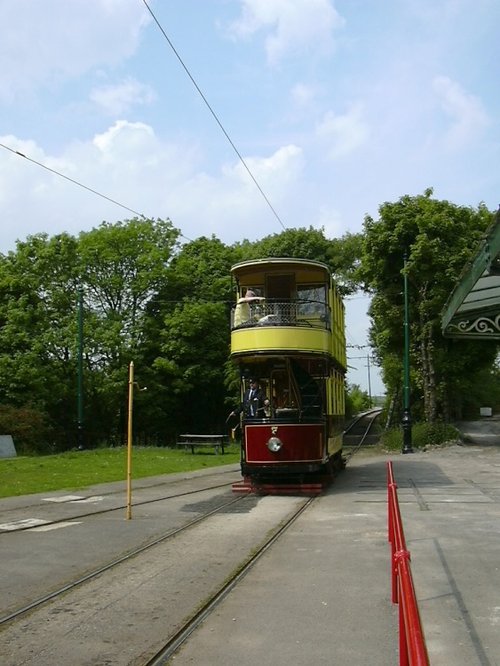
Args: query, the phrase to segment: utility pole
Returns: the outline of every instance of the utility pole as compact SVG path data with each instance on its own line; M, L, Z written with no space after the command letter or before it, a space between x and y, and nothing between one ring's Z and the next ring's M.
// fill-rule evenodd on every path
M134 373L134 364L132 360L129 365L128 398L128 416L127 439L127 509L126 516L127 520L131 519L132 515L131 509L132 505L131 497L132 499L132 475L131 471L132 467L132 440L133 428L132 424L133 414Z
M403 361L404 369L404 375L403 392L404 404L402 420L403 437L402 454L413 453L412 442L412 429L410 407L410 378L409 355L409 307L407 266L407 254L405 250L404 257L403 271L404 287L404 357Z
M83 288L80 286L78 290L78 349L77 372L77 446L78 450L84 450L84 419L83 396Z
M137 387L141 391L146 391L147 387L140 388L134 380L134 363L132 360L129 364L128 393L128 414L127 437L127 478L126 482L127 490L127 500L126 519L129 520L132 518L132 458L133 436L133 411L134 387Z
M368 352L366 358L368 364L364 367L367 367L368 379L368 387L369 403L370 409L372 406L371 379L370 356ZM352 348L360 350L365 349L371 345L353 345L347 344L345 348ZM355 357L349 357L355 359L363 359L366 357L360 356Z
M370 362L370 357L369 352L366 357L367 361L368 382L369 403L369 404L370 409L373 405L372 404L371 381Z

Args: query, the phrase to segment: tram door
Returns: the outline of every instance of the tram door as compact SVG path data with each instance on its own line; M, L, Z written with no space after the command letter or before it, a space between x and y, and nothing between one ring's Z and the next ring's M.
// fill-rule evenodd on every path
M288 301L294 294L295 284L294 275L290 274L286 275L267 275L266 296L269 299Z
M267 275L266 290L266 296L270 304L269 308L270 314L274 315L279 323L286 325L295 323L296 317L295 309L290 300L295 297L295 278L293 274Z

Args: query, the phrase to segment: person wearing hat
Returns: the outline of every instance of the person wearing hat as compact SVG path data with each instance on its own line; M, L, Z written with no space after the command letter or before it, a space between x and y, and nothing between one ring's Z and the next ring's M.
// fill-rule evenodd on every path
M266 415L266 410L269 406L269 401L260 385L259 380L255 378L251 378L249 381L249 386L245 391L242 404L238 409L231 412L231 417L244 412L246 418L264 418Z
M251 304L264 300L264 297L258 297L252 290L248 289L243 297L239 299L236 306L234 315L233 328L235 328L249 323L252 317L251 308Z

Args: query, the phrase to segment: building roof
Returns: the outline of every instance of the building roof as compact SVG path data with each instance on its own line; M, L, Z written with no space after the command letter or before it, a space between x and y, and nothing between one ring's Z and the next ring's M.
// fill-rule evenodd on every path
M500 207L494 222L486 233L476 253L465 267L442 312L442 330L444 337L486 339L500 341Z

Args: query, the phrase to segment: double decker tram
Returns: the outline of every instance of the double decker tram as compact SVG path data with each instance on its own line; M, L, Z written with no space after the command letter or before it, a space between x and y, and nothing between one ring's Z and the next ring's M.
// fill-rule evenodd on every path
M316 261L286 258L268 258L241 262L232 267L231 272L237 288L237 301L231 312L231 358L239 368L241 380L241 468L243 480L233 485L234 492L300 493L319 494L331 481L336 470L344 466L342 455L342 436L344 425L344 380L346 369L346 350L344 326L344 308L327 265ZM260 384L260 401L249 400L250 379Z

